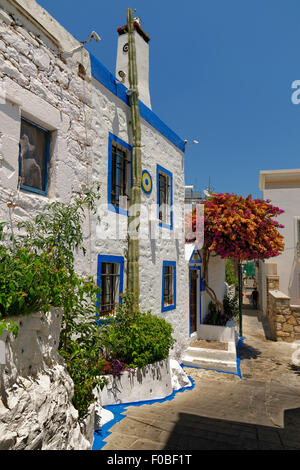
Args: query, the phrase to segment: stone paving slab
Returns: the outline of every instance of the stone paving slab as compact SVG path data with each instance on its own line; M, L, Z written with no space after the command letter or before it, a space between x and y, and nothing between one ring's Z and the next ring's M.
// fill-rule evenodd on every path
M173 400L155 404L127 408L126 418L112 428L103 450L200 450L211 449L218 450L259 449L263 450L300 449L300 376L291 369L291 355L294 351L290 344L278 343L267 340L264 332L263 323L257 314L251 311L244 316L245 341L240 352L242 379L233 375L198 369L186 368L186 372L195 380L195 389L177 394Z

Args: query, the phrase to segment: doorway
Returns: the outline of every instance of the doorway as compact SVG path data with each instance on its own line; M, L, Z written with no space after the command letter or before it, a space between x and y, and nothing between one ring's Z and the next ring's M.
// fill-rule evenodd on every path
M190 291L189 295L190 299L190 336L197 331L197 322L199 317L198 312L199 314L200 302L201 302L200 295L200 291L199 284L200 274L199 269L191 268L190 271Z

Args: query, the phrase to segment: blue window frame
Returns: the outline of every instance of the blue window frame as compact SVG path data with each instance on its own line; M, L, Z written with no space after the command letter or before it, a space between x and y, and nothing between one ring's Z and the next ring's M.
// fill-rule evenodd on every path
M159 220L159 226L173 230L173 174L161 166L157 165L156 179L157 183L157 217Z
M162 280L162 299L161 308L162 312L176 309L176 261L163 261Z
M118 303L122 301L121 295L123 292L124 264L124 257L120 256L106 255L98 255L97 280L97 285L100 290L98 294L97 305L99 311L98 315L101 317L110 315Z
M107 192L108 206L109 210L119 214L128 215L128 210L123 207L120 207L120 196L125 196L128 200L130 197L130 192L132 184L132 147L121 139L109 132L108 157L108 175Z
M26 119L21 118L21 126L19 150L19 172L20 188L24 190L29 191L46 196L48 188L48 170L50 141L50 132Z

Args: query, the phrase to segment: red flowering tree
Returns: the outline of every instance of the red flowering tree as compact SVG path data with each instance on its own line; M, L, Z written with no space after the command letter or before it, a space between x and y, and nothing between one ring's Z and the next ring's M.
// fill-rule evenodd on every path
M251 194L246 198L232 194L218 194L212 193L202 202L204 206L204 234L203 255L203 279L207 293L223 313L223 305L217 298L215 292L208 286L207 277L209 259L212 254L218 255L222 258L233 258L241 261L244 260L265 259L278 256L284 249L283 237L277 229L284 227L273 219L284 211L270 204L270 200L252 199ZM203 220L194 214L189 213L186 218L186 223L195 233L195 237L191 239L191 231L186 242L196 241L201 235L199 229Z

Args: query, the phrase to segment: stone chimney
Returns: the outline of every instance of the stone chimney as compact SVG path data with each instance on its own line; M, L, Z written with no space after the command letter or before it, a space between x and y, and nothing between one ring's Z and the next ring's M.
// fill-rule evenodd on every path
M148 108L152 109L151 106L149 86L149 44L150 38L141 27L141 20L138 18L134 18L134 32L136 47L136 54L138 78L139 98ZM119 37L118 40L118 45L116 69L116 78L124 84L129 89L128 64L128 38L127 25L118 28Z

